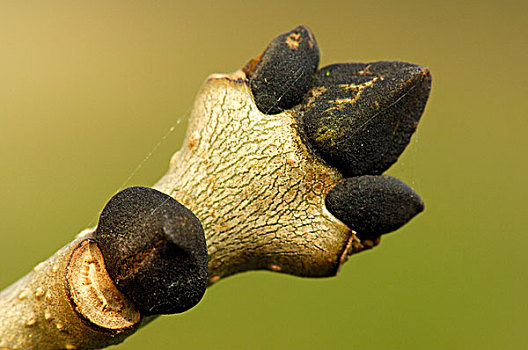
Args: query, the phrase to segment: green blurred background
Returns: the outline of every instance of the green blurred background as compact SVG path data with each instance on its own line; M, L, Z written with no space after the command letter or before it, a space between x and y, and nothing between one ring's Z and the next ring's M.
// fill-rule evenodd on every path
M383 349L519 349L528 346L526 290L527 212L528 108L528 34L526 1L467 1L429 3L415 0L405 1L265 1L186 1L1 1L0 14L0 290L14 281L67 242L80 230L95 223L99 212L111 195L124 186L153 184L166 170L171 154L179 148L194 96L209 73L233 71L260 53L274 36L302 23L312 27L322 52L322 64L346 61L404 60L430 67L433 77L432 94L417 134L392 173L413 186L426 201L426 211L395 234L386 236L378 248L352 257L336 278L312 280L265 272L249 272L225 279L209 290L200 305L183 315L160 318L118 346L122 349L169 348L218 349L249 348L313 349L322 348ZM160 140L164 140L147 161L141 163Z

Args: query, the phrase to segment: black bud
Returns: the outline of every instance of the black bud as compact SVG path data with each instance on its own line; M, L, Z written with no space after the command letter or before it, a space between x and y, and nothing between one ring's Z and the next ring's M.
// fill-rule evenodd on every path
M368 174L381 174L395 162L408 144L422 114L430 92L431 80L429 70L423 67L403 62L376 62L368 64L357 63L336 64L321 68L316 75L314 85L299 108L304 112L303 120L306 133L312 145L323 158L347 176L356 176Z
M260 111L266 114L276 114L291 108L301 102L303 96L311 86L319 61L319 52L314 36L307 26L299 26L291 31L280 35L271 42L259 59L251 65L247 66L246 72L249 77L249 81L256 105Z
M326 208L336 217L357 233L359 239L373 241L381 235L396 230L425 209L422 199L412 189L399 179L389 176L366 176L347 178L331 189L325 199Z
M94 237L103 255L108 273L120 291L129 297L144 315L179 313L191 308L200 301L206 289L208 278L208 259L206 245L202 226L193 213L171 197L156 190L142 187L131 187L120 192L113 196L102 211Z

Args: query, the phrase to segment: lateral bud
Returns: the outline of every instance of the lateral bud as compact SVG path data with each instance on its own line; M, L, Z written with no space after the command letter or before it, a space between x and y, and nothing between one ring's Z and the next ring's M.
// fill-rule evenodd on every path
M249 81L256 105L263 114L276 114L291 108L301 102L303 95L307 92L311 85L319 63L319 50L313 34L307 26L299 26L288 32L274 38L260 57L249 62L244 69Z
M389 176L367 176L357 177L345 179L330 190L325 199L326 208L337 218L347 225L350 229L355 231L359 239L374 241L383 234L393 231L404 225L416 215L424 210L424 203L415 191L399 179Z
M204 234L200 222L193 213L171 197L154 189L142 187L131 187L120 192L113 196L102 211L94 237L103 255L108 272L118 289L131 299L143 315L170 314L183 312L197 304L204 294L208 280L208 259Z

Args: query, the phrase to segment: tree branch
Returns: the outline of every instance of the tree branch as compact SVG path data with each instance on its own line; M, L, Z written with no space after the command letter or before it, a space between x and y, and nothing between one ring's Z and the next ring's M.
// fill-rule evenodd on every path
M209 259L209 285L235 273L256 269L265 269L301 276L315 277L334 276L349 255L377 246L381 234L397 229L423 209L423 204L415 192L394 178L379 175L395 162L409 141L427 100L430 84L429 72L421 67L399 62L340 65L325 67L316 72L319 56L313 34L305 27L299 27L276 38L263 54L232 75L210 75L197 96L183 147L172 156L169 170L153 187L177 200L191 210L203 226ZM0 347L61 349L99 348L120 342L156 316L145 316L108 274L94 229L85 231L73 241L0 294ZM264 97L272 95L272 103Z

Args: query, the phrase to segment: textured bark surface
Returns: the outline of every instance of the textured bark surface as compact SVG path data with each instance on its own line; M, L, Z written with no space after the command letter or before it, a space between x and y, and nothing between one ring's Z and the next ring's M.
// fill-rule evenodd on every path
M311 153L301 138L296 116L290 110L271 116L261 113L256 106L244 75L240 72L234 76L212 75L206 82L196 100L187 135L182 148L172 159L169 172L153 187L170 195L193 211L202 223L208 246L211 282L240 271L255 269L267 269L302 276L333 276L346 256L362 247L349 229L326 210L323 199L329 190L342 179L341 174Z

